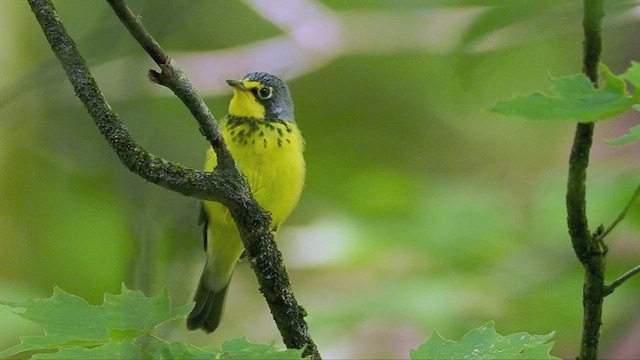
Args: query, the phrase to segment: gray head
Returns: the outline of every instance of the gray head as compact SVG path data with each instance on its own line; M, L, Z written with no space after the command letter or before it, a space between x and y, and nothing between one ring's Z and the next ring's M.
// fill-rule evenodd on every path
M269 120L277 120L294 122L294 107L288 87L282 80L271 74L263 72L253 72L246 75L240 80L227 80L227 83L234 88L234 97L231 102L229 108L229 114L237 116L244 117L263 118Z

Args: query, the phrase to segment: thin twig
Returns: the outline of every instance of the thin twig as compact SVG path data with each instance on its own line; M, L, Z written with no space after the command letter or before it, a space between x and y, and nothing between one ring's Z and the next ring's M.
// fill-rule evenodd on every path
M140 16L134 14L123 0L106 0L120 20L125 26L129 32L161 69L160 74L154 70L149 70L149 78L154 82L167 87L174 92L191 112L199 124L201 132L210 143L217 155L218 163L224 166L236 166L221 134L219 127L215 125L216 120L185 74L178 65L162 48L145 27L142 22Z
M569 170L566 199L568 229L575 254L585 270L585 274L583 290L583 326L578 360L597 360L598 352L604 294L604 280L606 253L606 249L603 242L598 240L590 233L586 212L586 178L590 152L593 139L594 123L577 123L573 144L569 160ZM583 25L584 35L583 58L583 73L588 76L594 86L598 87L598 70L602 48L601 25L604 14L604 0L583 0L584 12Z
M162 48L151 35L143 26L139 16L136 16L127 6L123 1L111 0L106 0L129 31L151 57L158 65L167 63L169 57Z
M638 186L622 211L612 223L611 225L607 227L604 231L597 239L602 240L626 217L628 212L631 208L640 195L640 184Z
M623 284L624 282L640 272L640 265L637 266L631 269L619 277L614 281L610 284L605 286L605 296L609 295L614 292L616 288Z

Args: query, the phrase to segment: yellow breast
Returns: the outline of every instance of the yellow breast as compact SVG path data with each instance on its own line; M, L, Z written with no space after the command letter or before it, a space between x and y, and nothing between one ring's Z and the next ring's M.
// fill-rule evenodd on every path
M223 135L232 154L242 172L246 177L257 201L265 210L271 213L272 219L272 227L276 227L285 221L297 204L303 187L305 174L305 165L303 155L304 141L299 130L295 124L290 122L279 122L242 118L228 117L223 120L221 124ZM205 171L212 171L217 163L215 153L209 148L205 165Z

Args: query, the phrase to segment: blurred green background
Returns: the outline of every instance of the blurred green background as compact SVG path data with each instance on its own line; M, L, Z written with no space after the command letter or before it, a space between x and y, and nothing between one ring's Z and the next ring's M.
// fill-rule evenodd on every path
M279 240L299 302L307 309L311 333L325 358L403 358L435 331L452 340L493 319L501 334L523 331L542 335L556 330L554 356L575 357L580 337L582 272L572 252L565 225L564 198L567 162L574 124L535 123L496 115L486 111L497 99L548 88L548 77L573 74L581 71L581 2L564 0L393 0L187 1L130 0L130 5L166 50L185 68L217 117L224 116L231 92L223 81L253 71L270 71L288 80L296 105L296 116L307 142L308 179L299 207L281 231ZM197 201L161 189L128 172L107 145L73 93L25 1L5 1L0 4L0 246L0 299L11 300L50 296L54 285L99 304L104 292L119 292L121 282L154 295L166 286L177 305L189 302L205 259L197 219ZM146 81L145 72L155 67L120 24L104 1L67 0L56 2L61 18L78 44L108 100L138 141L152 153L199 169L207 145L185 107L167 91ZM639 121L636 113L597 125L588 182L588 202L591 227L612 222L640 181L640 146L609 147L602 140L617 137ZM245 335L253 342L281 341L247 262L236 269L221 329L211 335L187 331L182 321L167 325L162 332L170 340L217 346L222 340ZM639 280L632 279L605 301L602 358L640 358ZM634 59L639 59L640 1L608 1L604 29L604 61L618 74ZM610 238L609 280L639 263L640 206L636 206ZM0 307L0 348L17 343L19 335L40 334L37 328Z

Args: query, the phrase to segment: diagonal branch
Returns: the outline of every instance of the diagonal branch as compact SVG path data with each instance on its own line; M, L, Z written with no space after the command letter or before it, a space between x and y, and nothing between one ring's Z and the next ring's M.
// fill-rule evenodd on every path
M169 59L169 57L159 44L146 29L145 29L139 16L136 16L128 7L124 1L106 0L109 4L130 33L138 42L155 62L159 65L167 63Z
M217 201L227 206L238 226L249 260L256 274L260 288L269 306L286 346L292 348L305 349L304 354L320 360L320 355L308 332L308 327L304 319L305 311L297 302L291 289L287 273L284 267L281 254L275 244L270 228L270 215L262 210L253 197L245 179L228 151L215 120L202 100L196 93L186 76L168 56L164 59L162 50L149 34L135 37L159 60L162 71L158 78L159 82L168 87L185 103L200 125L201 131L213 146L219 158L219 166L211 173L190 169L168 161L149 153L137 144L104 98L85 61L77 50L75 43L65 29L50 0L27 0L51 47L61 63L78 97L90 114L99 130L127 168L148 181L184 195L206 200ZM122 1L109 1L121 6L127 19L135 18L133 29L144 29L139 21ZM147 47L150 40L153 44Z
M30 0L29 2L36 17L41 26L46 37L68 76L77 96L85 106L99 130L127 168L148 181L187 196L216 201L223 201L228 194L224 180L217 174L211 174L196 170L186 168L151 154L135 142L126 128L112 110L89 71L86 62L80 55L73 40L67 33L52 4L47 0Z
M611 225L607 227L604 231L597 239L602 240L626 217L628 212L631 208L640 195L640 184L638 186L624 208L621 212L612 223Z
M191 112L200 126L201 132L211 144L218 158L218 163L225 167L236 167L225 143L220 130L216 123L215 119L201 97L197 93L187 76L178 65L162 48L144 26L139 16L135 15L123 0L106 0L131 34L160 68L161 74L153 70L149 70L149 78L154 82L167 87L174 92Z
M605 286L605 296L606 296L614 292L616 288L623 284L626 281L635 275L639 273L640 273L640 265L638 265L625 273L615 280L610 284Z

